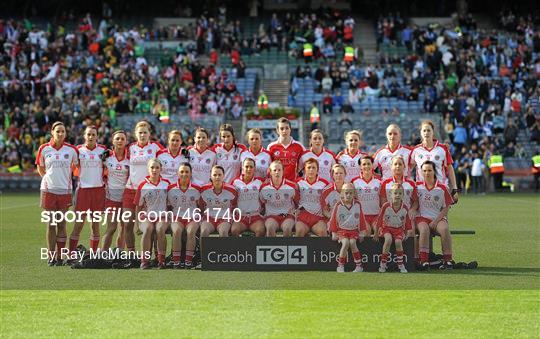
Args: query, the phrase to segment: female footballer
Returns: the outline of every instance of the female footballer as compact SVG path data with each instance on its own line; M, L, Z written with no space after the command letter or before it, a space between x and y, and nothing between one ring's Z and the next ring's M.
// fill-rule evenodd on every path
M298 207L299 211L295 227L295 235L298 237L306 236L310 231L319 236L327 236L327 230L326 221L323 214L323 210L320 198L325 187L329 185L328 181L318 177L319 169L319 165L317 159L311 158L304 161L304 177L297 179L297 187L299 191L299 198Z
M335 154L329 150L324 147L324 137L322 131L318 129L314 129L310 134L310 149L303 152L300 158L299 163L299 168L304 170L304 165L307 160L311 158L316 159L318 163L319 169L318 174L319 178L323 179L329 182L332 182L331 172L332 166L336 163Z
M255 233L255 236L260 237L264 236L266 232L264 225L264 220L261 214L261 209L259 197L259 192L264 180L255 176L256 170L256 163L254 159L250 158L245 158L242 163L242 174L231 182L236 189L238 196L237 206L241 214L241 220L232 224L231 233L233 236L237 236L248 229Z
M266 179L268 176L268 168L271 162L271 155L262 145L262 133L259 129L255 128L248 131L246 138L247 137L249 148L241 153L241 159L242 163L247 158L252 158L255 162L255 176L262 179Z
M347 174L345 180L347 182L351 182L352 179L360 175L359 159L368 154L366 154L360 150L363 140L361 132L357 130L353 130L345 133L345 142L347 147L337 155L337 162L345 166Z
M374 156L373 167L378 170L382 177L382 180L386 180L392 176L391 171L391 158L396 155L401 155L405 162L405 167L404 172L406 177L410 177L410 172L408 167L411 150L409 147L401 145L401 140L402 136L400 127L396 124L390 124L386 130L387 145L378 149Z
M225 177L224 179L226 183L230 183L241 174L241 159L240 154L247 149L243 144L237 143L232 125L228 124L222 124L219 129L219 134L221 141L221 143L214 145L213 149L216 154L216 164L224 168L225 170Z

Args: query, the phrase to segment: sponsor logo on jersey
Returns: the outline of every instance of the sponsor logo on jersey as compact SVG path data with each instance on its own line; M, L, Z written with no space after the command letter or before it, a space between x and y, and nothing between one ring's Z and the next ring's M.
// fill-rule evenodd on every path
M261 160L261 164L263 165L267 162L264 160L265 159Z

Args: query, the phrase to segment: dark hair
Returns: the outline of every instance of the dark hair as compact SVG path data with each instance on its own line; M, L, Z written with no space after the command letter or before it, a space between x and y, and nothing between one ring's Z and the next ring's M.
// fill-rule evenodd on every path
M236 151L238 147L235 135L234 130L231 124L222 124L219 129L219 133L226 131L231 133L233 138L233 145ZM220 137L221 139L221 134Z
M192 171L192 167L189 162L182 162L181 164L180 162L179 168L183 166L185 166L189 167L191 173Z
M370 160L370 161L373 165L374 161L373 157L369 155L366 155L359 158L358 163L358 165L361 165L361 161L366 159Z
M64 123L60 121L55 121L57 122L54 122L51 128L51 132L53 130L58 126L63 126L65 127Z
M225 175L225 171L223 167L219 165L215 165L212 167L212 171L214 169L220 169Z
M436 164L432 161L428 160L424 162L423 162L420 168L422 169L424 165L431 165L434 172L434 176L436 181L438 176L437 173Z

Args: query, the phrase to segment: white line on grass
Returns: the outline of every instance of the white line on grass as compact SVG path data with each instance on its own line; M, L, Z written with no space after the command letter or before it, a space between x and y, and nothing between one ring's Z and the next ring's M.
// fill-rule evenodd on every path
M4 207L0 208L0 210L8 210L21 208L28 207L39 206L39 204L37 203L34 203L30 204L24 204L12 206Z

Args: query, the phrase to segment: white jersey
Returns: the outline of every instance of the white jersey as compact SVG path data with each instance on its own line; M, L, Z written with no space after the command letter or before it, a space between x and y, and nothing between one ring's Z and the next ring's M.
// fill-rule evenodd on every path
M185 190L182 190L178 182L172 184L168 186L167 199L168 205L170 206L175 217L177 216L181 219L175 221L184 222L189 222L194 218L195 212L199 205L201 194L201 188L198 186L190 183Z
M133 143L128 146L128 150L130 165L130 169L128 181L125 188L132 189L137 189L140 183L145 179L148 174L147 164L150 160L155 158L158 151L164 148L162 145L156 142L149 142L142 146L138 145L137 143Z
M265 207L265 216L274 216L294 213L295 205L299 199L299 194L297 186L294 182L284 179L279 187L274 186L271 180L261 186L260 194L260 198Z
M237 193L234 187L228 184L224 183L222 187L222 191L218 194L214 191L213 185L210 183L201 187L201 201L205 209L207 209L209 220L232 216L232 209L236 207L237 201Z
M308 159L313 158L317 160L319 168L318 173L319 178L321 178L329 182L333 181L331 174L331 170L332 166L336 163L335 154L327 149L323 149L321 153L317 154L311 150L304 151L300 158L299 163L299 169L303 169L305 163Z
M417 145L412 151L410 159L410 163L414 162L416 165L416 181L424 181L421 169L422 164L427 160L434 162L436 166L437 178L441 183L447 184L448 182L446 171L447 171L448 166L452 166L453 162L451 155L445 144L441 144L437 141L435 141L434 145L430 150L421 145Z
M331 216L329 222L329 230L332 232L337 232L340 230L346 230L351 231L356 230L360 231L366 228L365 223L365 219L363 215L361 206L359 202L354 201L349 209L340 199L333 208Z
M314 182L310 183L307 179L303 178L299 178L297 181L297 185L299 192L299 201L298 205L305 210L310 213L319 216L323 215L322 211L321 198L324 188L329 185L328 181L320 178L317 178Z
M46 171L41 181L40 190L43 191L55 194L72 194L72 166L77 165L78 163L78 151L72 144L64 143L58 148L54 148L54 143L52 140L50 142L40 146L36 158L36 165L44 167Z
M417 186L419 202L419 216L433 220L436 218L443 209L449 206L454 202L446 186L438 182L436 184L432 189L428 189L426 184L423 182L418 182Z
M138 186L136 195L134 200L141 209L142 210L148 212L152 211L153 212L167 211L167 189L170 184L167 180L161 178L157 184L153 184L147 176Z
M401 228L405 230L412 230L412 224L409 216L408 209L406 205L402 203L398 209L394 210L391 203L387 202L381 207L380 217L377 220L377 224L379 228Z
M127 183L129 175L129 160L126 149L123 160L119 160L115 153L111 156L107 158L105 162L105 166L107 171L106 190L106 198L112 201L118 202L122 202L123 193Z
M228 151L223 144L216 144L212 148L216 154L216 165L222 166L225 171L225 175L224 180L226 183L230 183L241 174L241 153L246 150L245 146L241 144L233 145Z
M345 167L346 173L345 182L350 182L354 178L360 176L360 170L359 161L362 157L367 155L367 154L358 150L355 154L349 154L348 149L341 151L337 156L337 161Z
M161 174L163 178L173 183L178 181L178 170L181 163L189 162L187 158L181 154L180 150L177 155L173 156L169 149L162 149L156 154L156 158L160 161L162 165L162 169Z
M215 165L216 157L216 153L212 149L208 148L202 152L201 152L195 147L190 146L188 149L190 153L190 164L192 168L192 179L193 183L199 186L203 186L210 182L211 169Z
M271 162L272 162L271 155L266 149L262 148L258 151L260 152L255 153L250 149L245 150L241 154L241 163L247 158L251 158L255 160L255 176L261 178L266 179L268 176L268 168Z
M263 179L255 177L249 182L245 182L242 175L232 181L232 184L235 188L237 192L238 196L237 206L240 210L242 215L248 216L260 214L260 207L259 192L261 187L263 183Z
M86 145L78 145L77 147L79 154L79 167L80 165L78 188L87 188L102 187L104 186L103 171L103 162L101 159L102 154L108 149L103 145L97 144L91 149Z
M404 172L405 176L409 178L411 174L409 164L409 159L412 151L409 147L403 146L400 143L393 152L387 145L381 148L375 153L374 158L373 164L375 168L378 168L382 176L382 180L386 180L392 176L391 167L391 162L393 157L399 155L403 157L405 165Z
M416 185L414 181L404 178L402 185L404 192L403 202L409 209L418 199L418 195ZM392 177L382 182L380 192L380 199L385 198L387 202L391 202L391 189L393 185L397 181Z
M379 214L381 181L377 178L373 176L371 180L367 181L362 177L355 178L352 182L355 188L357 193L357 197L361 204L364 215L370 215L370 216Z
M321 198L321 205L324 207L329 206L331 211L333 207L334 207L336 203L340 201L340 191L339 193L336 187L334 182L326 186L322 193Z

